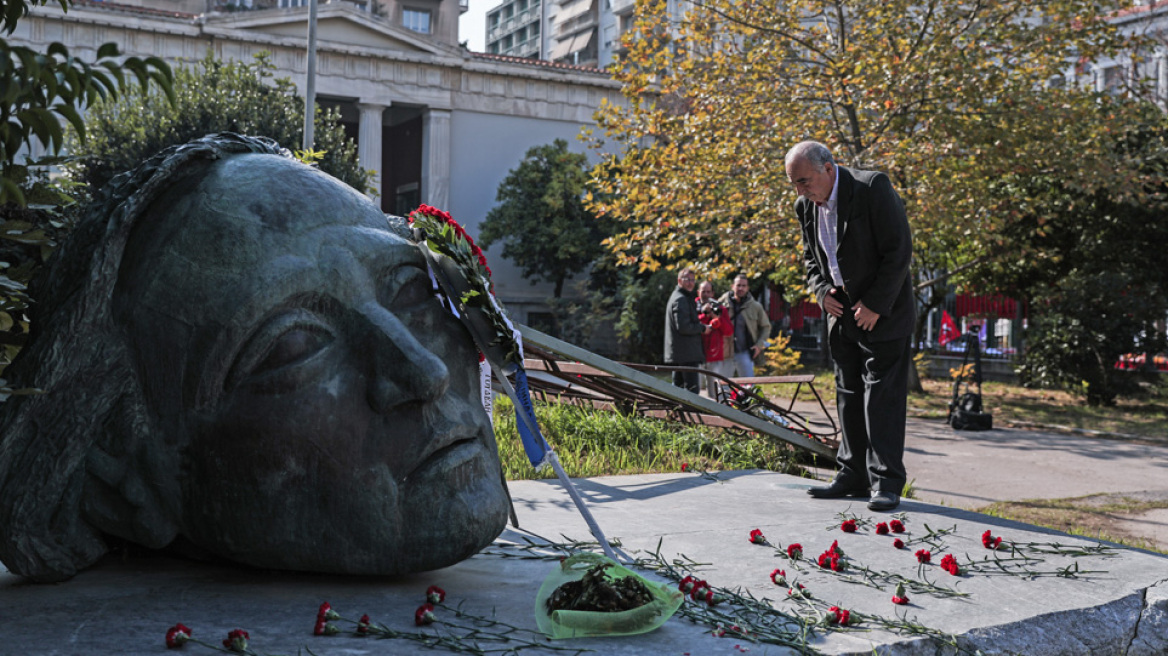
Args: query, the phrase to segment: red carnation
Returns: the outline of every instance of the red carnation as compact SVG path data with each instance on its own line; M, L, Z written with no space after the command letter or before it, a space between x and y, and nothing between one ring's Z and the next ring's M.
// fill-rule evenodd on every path
M766 539L761 530L756 528L750 532L750 542L754 544L766 544Z
M696 578L691 575L688 575L680 580L678 587L679 590L687 594L692 590L696 583Z
M427 601L433 604L437 604L443 602L446 594L443 589L435 585L430 585L426 592Z
M712 606L717 604L720 600L712 589L708 587L701 588L702 593L694 598L698 601L703 601Z
M712 591L706 581L702 580L698 580L694 582L694 586L690 593L691 599L698 601L705 601L709 602L712 597Z
M788 557L794 560L802 559L802 554L803 552L801 544L797 543L793 543L787 547L787 553Z
M925 549L921 549L914 553L919 563L931 563L931 553Z
M884 535L889 533L889 529L888 524L884 522L880 522L875 525L875 533L879 535Z
M995 550L999 548L1002 542L1002 538L993 536L990 530L987 530L983 533L982 538L983 546L988 549L993 549Z
M961 573L960 568L955 557L951 554L946 554L942 559L940 565L942 569L954 576L959 576Z
M180 623L170 628L166 633L165 639L165 643L168 648L174 649L181 648L185 643L191 639L192 630Z
M683 472L687 472L689 466L688 462L684 462L682 463L681 464L680 471Z
M368 614L364 614L360 619L357 626L356 631L359 635L364 635L368 633L371 621Z
M850 618L850 611L842 609L837 606L833 606L828 609L831 614L828 618L829 623L844 626L848 625Z
M896 588L892 597L892 601L894 604L903 605L907 604L909 600L903 583L898 583Z
M818 557L817 562L819 567L839 572L844 570L844 565L841 559L843 553L838 548L838 543L833 542L832 546Z
M904 542L900 539L896 538L893 543L894 548L899 549L903 549L905 546Z
M415 615L415 625L420 626L427 625L433 623L436 619L433 605L429 603L425 603L416 610Z
M340 631L335 626L328 624L328 620L335 620L340 618L339 614L332 610L331 605L326 601L320 605L313 632L314 636L329 635L334 635Z
M857 528L856 521L853 519L849 519L844 521L843 521L840 528L843 532L852 533L856 532Z
M900 520L894 519L889 522L890 529L894 533L901 533L905 532L905 528L903 523Z
M246 653L250 636L247 631L240 629L236 629L231 631L222 643L225 649L239 653Z
M786 586L785 571L781 569L774 569L771 574L770 577L773 583L780 586Z

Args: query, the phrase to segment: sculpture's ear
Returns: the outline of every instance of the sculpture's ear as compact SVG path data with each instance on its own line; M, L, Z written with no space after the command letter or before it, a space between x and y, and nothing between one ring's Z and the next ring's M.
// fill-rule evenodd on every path
M152 431L140 396L132 394L121 398L103 422L98 439L87 456L85 486L81 507L85 522L101 532L122 538L149 548L161 548L171 543L177 534L181 492L177 475L177 453L159 436Z

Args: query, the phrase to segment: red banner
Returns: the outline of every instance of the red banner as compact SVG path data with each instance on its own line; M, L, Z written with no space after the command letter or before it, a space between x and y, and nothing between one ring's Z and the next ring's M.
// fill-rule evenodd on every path
M959 329L954 320L947 311L942 311L941 326L938 340L941 347L957 339L960 335Z
M960 294L956 296L955 317L965 317L969 316L989 318L1008 319L1013 319L1017 317L1018 302L1014 299L1001 295L982 295Z

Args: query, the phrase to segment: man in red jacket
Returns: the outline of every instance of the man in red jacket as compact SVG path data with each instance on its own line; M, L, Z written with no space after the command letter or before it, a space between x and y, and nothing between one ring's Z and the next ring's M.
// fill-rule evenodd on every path
M699 320L705 325L710 326L711 330L702 334L705 362L703 368L720 375L728 377L733 375L733 362L727 355L733 353L733 338L734 326L728 307L716 301L711 281L706 280L701 283L698 296ZM707 393L711 399L717 400L717 379L704 375Z

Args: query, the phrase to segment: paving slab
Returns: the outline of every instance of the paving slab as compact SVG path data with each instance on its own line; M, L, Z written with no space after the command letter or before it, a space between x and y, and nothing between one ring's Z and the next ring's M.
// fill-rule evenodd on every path
M871 522L890 518L868 511L859 500L810 500L805 493L809 480L765 471L601 477L576 481L601 526L629 554L642 556L659 548L665 559L686 558L706 565L692 569L714 587L747 591L789 614L806 608L769 580L776 567L812 591L813 599L863 615L908 619L959 638L957 645L989 654L1064 655L1168 654L1168 557L1119 547L1109 556L1046 555L1030 567L1046 574L1074 565L1096 572L1069 579L1043 575L1033 579L976 573L954 578L936 566L943 552L974 561L993 556L980 542L986 529L1012 543L1037 542L1090 546L1096 542L952 508L907 499L901 507L909 541L940 532L931 565L919 566L913 552L925 543L895 550L892 535L875 535ZM50 585L29 584L6 572L0 575L0 654L161 654L165 630L178 621L193 629L195 637L217 644L234 627L249 630L256 653L333 655L410 654L426 651L410 641L311 636L318 605L327 599L340 614L355 619L364 613L398 631L416 631L412 619L428 585L440 585L464 611L535 631L533 600L544 577L558 565L554 551L545 559L506 558L528 552L500 547L443 570L399 578L345 577L270 572L156 556L110 557L68 582ZM713 638L711 628L677 616L652 633L632 637L576 639L545 644L619 655L666 654L794 654L799 650L731 637ZM591 539L585 525L555 481L521 481L510 486L523 529L555 541ZM807 653L905 655L947 653L930 640L876 629L872 621L854 630L813 633ZM860 566L915 579L921 577L968 594L962 598L911 592L908 606L891 604L891 591L847 581ZM812 560L836 540L852 562L852 575L823 571ZM792 542L802 543L807 560L792 563L779 553ZM840 519L851 515L860 520L856 534L839 531ZM768 539L766 546L749 543L749 532L758 527ZM500 540L522 543L526 534L508 529ZM187 653L212 653L199 645L186 645ZM438 609L445 620L453 613Z

